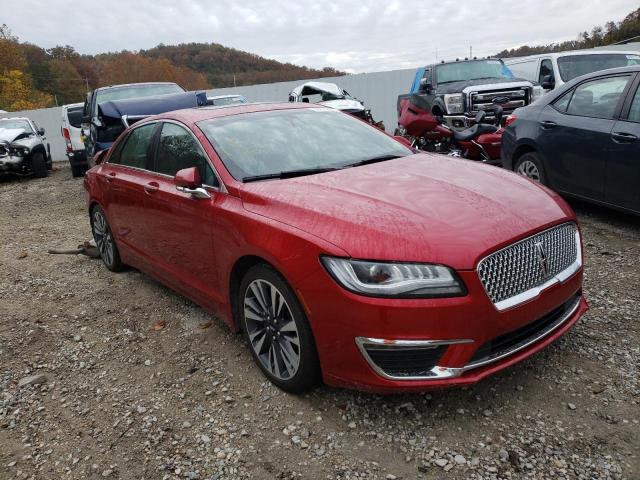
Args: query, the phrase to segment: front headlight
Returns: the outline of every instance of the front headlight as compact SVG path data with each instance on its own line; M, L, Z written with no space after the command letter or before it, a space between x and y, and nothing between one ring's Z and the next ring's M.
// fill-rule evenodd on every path
M462 94L444 94L444 100L447 111L450 114L460 114L464 112L464 106L463 104L464 100Z
M451 269L442 265L376 262L330 257L325 256L320 258L325 267L336 281L346 289L359 294L381 297L418 298L447 297L461 296L466 294L465 288Z

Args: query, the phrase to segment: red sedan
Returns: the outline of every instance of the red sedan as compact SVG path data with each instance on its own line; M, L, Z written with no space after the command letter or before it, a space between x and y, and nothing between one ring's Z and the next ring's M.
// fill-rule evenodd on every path
M84 178L92 230L106 267L116 272L129 264L179 292L226 321L231 329L243 332L258 366L273 383L288 391L302 391L322 380L331 385L378 391L416 390L473 383L529 356L563 335L588 308L582 294L582 244L574 213L559 196L533 182L503 170L439 155L417 154L388 135L348 115L330 109L300 104L251 104L239 106L198 108L168 113L141 121L129 128Z

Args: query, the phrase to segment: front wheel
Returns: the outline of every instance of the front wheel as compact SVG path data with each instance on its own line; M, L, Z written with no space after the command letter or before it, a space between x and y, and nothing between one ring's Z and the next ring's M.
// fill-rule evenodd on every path
M121 261L117 246L111 230L108 224L104 211L99 206L95 206L92 211L91 216L91 225L94 238L104 265L110 270L114 272L123 271L124 265Z
M542 164L538 156L535 152L530 152L522 155L516 162L514 169L516 173L535 181L546 185L546 178Z
M48 171L45 158L43 154L39 152L33 154L32 163L32 168L35 178L44 178L48 176Z
M270 381L285 391L297 393L307 390L317 384L320 378L320 367L314 339L306 317L295 295L284 279L271 267L265 264L259 264L250 269L241 282L239 296L239 308L243 331L255 361Z

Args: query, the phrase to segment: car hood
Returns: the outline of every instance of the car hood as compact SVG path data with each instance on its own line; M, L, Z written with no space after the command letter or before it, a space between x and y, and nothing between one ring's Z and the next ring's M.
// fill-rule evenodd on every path
M459 270L474 269L478 261L489 252L538 230L574 217L572 211L560 197L529 180L498 168L435 154L419 154L394 160L332 172L291 179L256 182L243 184L240 195L247 210L289 225L332 243L352 258L442 263Z
M493 90L503 88L513 88L527 86L531 86L533 83L525 79L517 78L489 78L485 79L481 79L465 81L461 81L441 84L437 84L437 94L458 93L469 87L478 87L473 89L474 91Z
M24 131L23 129L14 129L0 128L0 141L3 141L12 142L18 137L25 132Z
M361 111L365 109L362 103L356 100L350 99L338 99L328 101L318 102L318 104L326 106L338 110L351 112L356 111Z

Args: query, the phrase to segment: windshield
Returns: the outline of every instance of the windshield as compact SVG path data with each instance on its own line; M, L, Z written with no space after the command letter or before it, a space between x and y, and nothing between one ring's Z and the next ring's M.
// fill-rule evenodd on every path
M640 65L640 55L634 54L589 54L587 55L572 55L560 57L557 61L560 75L563 81L567 82L579 76L598 71L613 68Z
M245 97L237 96L231 96L227 97L213 98L212 101L212 105L217 106L221 106L246 103Z
M30 125L29 121L23 120L6 119L4 120L0 120L0 129L17 129L22 130L29 133L34 132Z
M152 84L148 85L135 85L102 90L98 90L96 102L98 104L109 101L117 100L121 100L161 95L179 93L183 93L184 91L181 87L176 84Z
M300 170L344 167L364 160L387 156L394 157L411 155L413 152L382 132L349 115L327 108L309 108L249 113L202 121L197 124L216 150L231 175L238 180L250 177Z
M500 60L479 60L475 61L467 61L436 65L436 83L438 84L489 78L505 78L512 79L514 76L510 69Z

